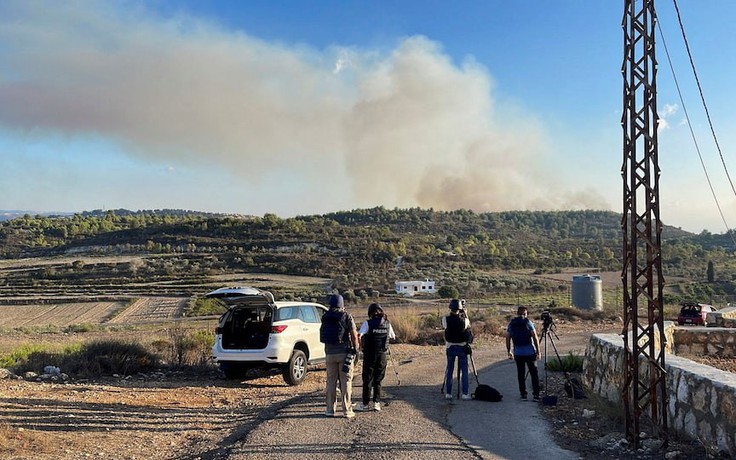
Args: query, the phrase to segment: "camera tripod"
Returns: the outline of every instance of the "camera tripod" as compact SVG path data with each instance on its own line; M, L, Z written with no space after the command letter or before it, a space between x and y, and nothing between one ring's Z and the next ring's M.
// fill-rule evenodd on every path
M543 316L543 328L541 334L541 338L544 342L544 361L545 375L544 390L545 396L543 402L552 401L548 394L548 371L547 360L548 356L547 349L547 343L550 343L558 360L566 381L570 385L570 378L565 368L556 345L553 339L553 337L559 341L559 337L555 330L556 326L553 319L549 315ZM548 405L552 405L556 404L556 397L553 397L555 403L551 403Z

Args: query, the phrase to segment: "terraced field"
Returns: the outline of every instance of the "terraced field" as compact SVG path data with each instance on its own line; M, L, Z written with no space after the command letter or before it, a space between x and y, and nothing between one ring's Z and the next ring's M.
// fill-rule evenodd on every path
M124 302L76 302L74 303L46 304L42 305L0 305L0 327L10 328L14 327L53 326L67 326L75 324L101 324L115 311L123 307Z
M155 297L145 297L136 300L118 315L109 321L108 324L118 324L148 322L174 319L181 317L187 302L187 298Z
M0 305L0 327L7 328L45 326L65 326L83 324L126 324L163 321L181 317L187 302L187 298L149 297L135 299L130 305L126 307L127 302L121 301L61 303L57 304L21 305ZM117 310L121 312L110 319Z

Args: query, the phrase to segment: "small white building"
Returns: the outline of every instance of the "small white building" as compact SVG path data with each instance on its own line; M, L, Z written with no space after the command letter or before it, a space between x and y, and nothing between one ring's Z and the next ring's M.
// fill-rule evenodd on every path
M432 294L436 293L435 281L427 279L424 281L395 281L395 293L407 296L412 296L418 294Z

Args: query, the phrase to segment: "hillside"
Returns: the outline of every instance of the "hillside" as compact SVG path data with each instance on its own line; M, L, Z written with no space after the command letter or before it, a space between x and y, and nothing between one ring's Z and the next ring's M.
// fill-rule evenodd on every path
M62 286L94 286L107 285L137 287L150 283L189 286L211 282L215 276L243 273L265 273L312 276L333 279L331 287L358 292L391 291L395 280L433 278L441 285L453 285L466 295L488 292L558 292L565 284L542 276L518 276L557 273L570 268L582 271L621 271L621 214L605 211L518 211L480 214L465 210L446 212L421 209L386 209L381 207L283 219L270 213L261 217L211 214L176 210L138 211L96 211L70 216L24 216L0 223L0 257L8 262L23 258L34 260L59 260L59 263L30 264L26 269L0 271L0 287L28 290ZM692 234L667 225L663 231L663 271L674 283L670 292L674 296L733 295L733 242L730 235ZM713 282L705 284L708 261L715 265ZM88 262L85 257L113 256L112 262ZM319 292L293 293L314 296Z

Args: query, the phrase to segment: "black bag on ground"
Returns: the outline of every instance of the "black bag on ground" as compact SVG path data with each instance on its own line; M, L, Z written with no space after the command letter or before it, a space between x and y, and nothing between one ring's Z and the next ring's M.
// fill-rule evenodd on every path
M488 385L484 384L479 384L476 388L475 392L472 395L473 399L482 401L499 402L501 401L503 397L499 391L492 387Z
M570 397L574 399L581 399L585 398L584 388L580 380L575 377L572 377L565 382L564 386L566 394Z

